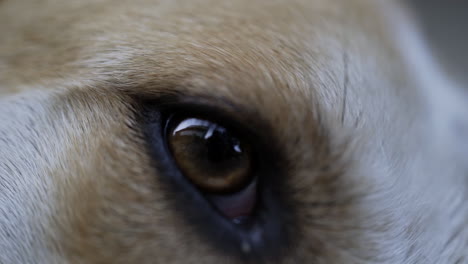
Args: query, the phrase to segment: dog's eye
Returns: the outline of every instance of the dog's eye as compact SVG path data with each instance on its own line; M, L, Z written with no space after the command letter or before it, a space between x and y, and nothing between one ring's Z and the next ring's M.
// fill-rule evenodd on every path
M254 174L254 158L252 147L244 140L229 129L209 120L194 117L182 118L173 117L169 121L166 133L168 146L179 169L182 173L220 213L237 224L245 223L254 211L257 193L257 184Z
M198 104L184 98L162 98L163 103L156 101L142 101L142 131L148 143L150 157L154 158L155 179L158 183L177 213L186 221L188 228L192 228L216 247L230 254L240 254L253 257L257 256L276 255L276 249L288 243L289 239L285 222L295 215L283 193L287 185L283 183L284 175L283 168L288 166L277 147L273 136L268 133L268 126L259 119L257 125L235 113L215 106ZM196 102L204 100L196 98Z
M195 118L185 118L170 125L170 130L168 136L168 144L175 160L177 164L185 176L195 185L203 191L211 193L231 193L239 190L249 182L252 174L252 156L250 146L243 141L224 127L212 122L206 120Z

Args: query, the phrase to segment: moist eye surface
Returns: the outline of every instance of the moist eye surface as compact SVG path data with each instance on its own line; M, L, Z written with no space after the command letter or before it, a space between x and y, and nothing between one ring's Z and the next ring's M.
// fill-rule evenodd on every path
M168 145L177 164L187 178L195 185L203 191L211 193L227 193L237 191L248 182L252 175L253 159L250 146L235 135L226 128L207 120L190 117L171 122L168 138Z

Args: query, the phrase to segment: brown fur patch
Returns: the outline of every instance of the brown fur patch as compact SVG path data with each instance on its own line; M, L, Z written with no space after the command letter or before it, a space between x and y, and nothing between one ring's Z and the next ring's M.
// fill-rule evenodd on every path
M422 205L425 199L442 188L432 181L439 174L425 166L433 160L436 168L446 165L445 156L433 156L439 149L432 142L434 126L428 110L435 108L418 81L412 76L401 52L378 3L363 0L251 1L146 1L28 1L11 0L2 2L0 8L0 31L4 37L0 42L0 93L6 94L42 90L47 96L48 121L44 125L53 127L58 137L36 136L51 146L43 155L53 162L42 175L54 183L46 186L52 208L45 225L48 249L59 259L71 263L226 263L253 262L313 263L421 263L429 252L448 252L440 245L448 239L443 235L430 245L423 238L446 233L451 227L429 219L434 215L443 219L438 202ZM278 252L263 252L256 258L241 254L243 245L239 243L239 254L228 253L210 239L203 228L190 222L176 201L181 194L168 187L162 179L166 176L151 153L140 118L143 98L146 104L159 103L163 97L173 96L211 106L248 128L271 144L283 172L277 198L285 197L288 207L281 214L291 241L277 241ZM463 260L461 250L446 253ZM454 196L458 197L462 190L454 188ZM57 144L63 144L61 151L54 152ZM461 244L466 234L455 240ZM443 183L453 187L450 179ZM43 160L31 160L42 165Z

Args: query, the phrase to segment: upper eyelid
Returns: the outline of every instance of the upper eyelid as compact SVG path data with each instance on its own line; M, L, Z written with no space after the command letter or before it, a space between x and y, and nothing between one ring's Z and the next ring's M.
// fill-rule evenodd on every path
M176 94L168 93L170 94L161 94L154 96L133 96L135 102L138 108L144 111L150 109L158 109L165 118L164 119L168 120L170 115L181 113L185 115L185 113L190 113L192 117L209 117L211 121L220 124L229 129L238 130L242 134L255 134L259 131L267 132L269 127L262 117L260 117L254 107L236 104L225 98L209 96L200 96Z

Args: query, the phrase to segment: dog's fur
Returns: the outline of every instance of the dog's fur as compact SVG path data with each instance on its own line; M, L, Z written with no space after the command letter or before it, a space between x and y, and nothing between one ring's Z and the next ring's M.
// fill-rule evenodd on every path
M257 134L272 136L280 154L288 159L284 190L296 215L290 245L280 249L281 254L271 260L268 250L257 260L286 263L468 263L468 104L458 89L444 77L431 59L408 13L397 2L384 0L124 0L42 1L4 0L0 2L0 233L0 263L230 263L249 262L250 258L222 250L184 217L183 208L174 208L173 190L161 183L161 173L156 169L140 127L138 98L161 98L164 94L185 96L216 104L235 115L227 105L240 109L247 124L263 123Z

